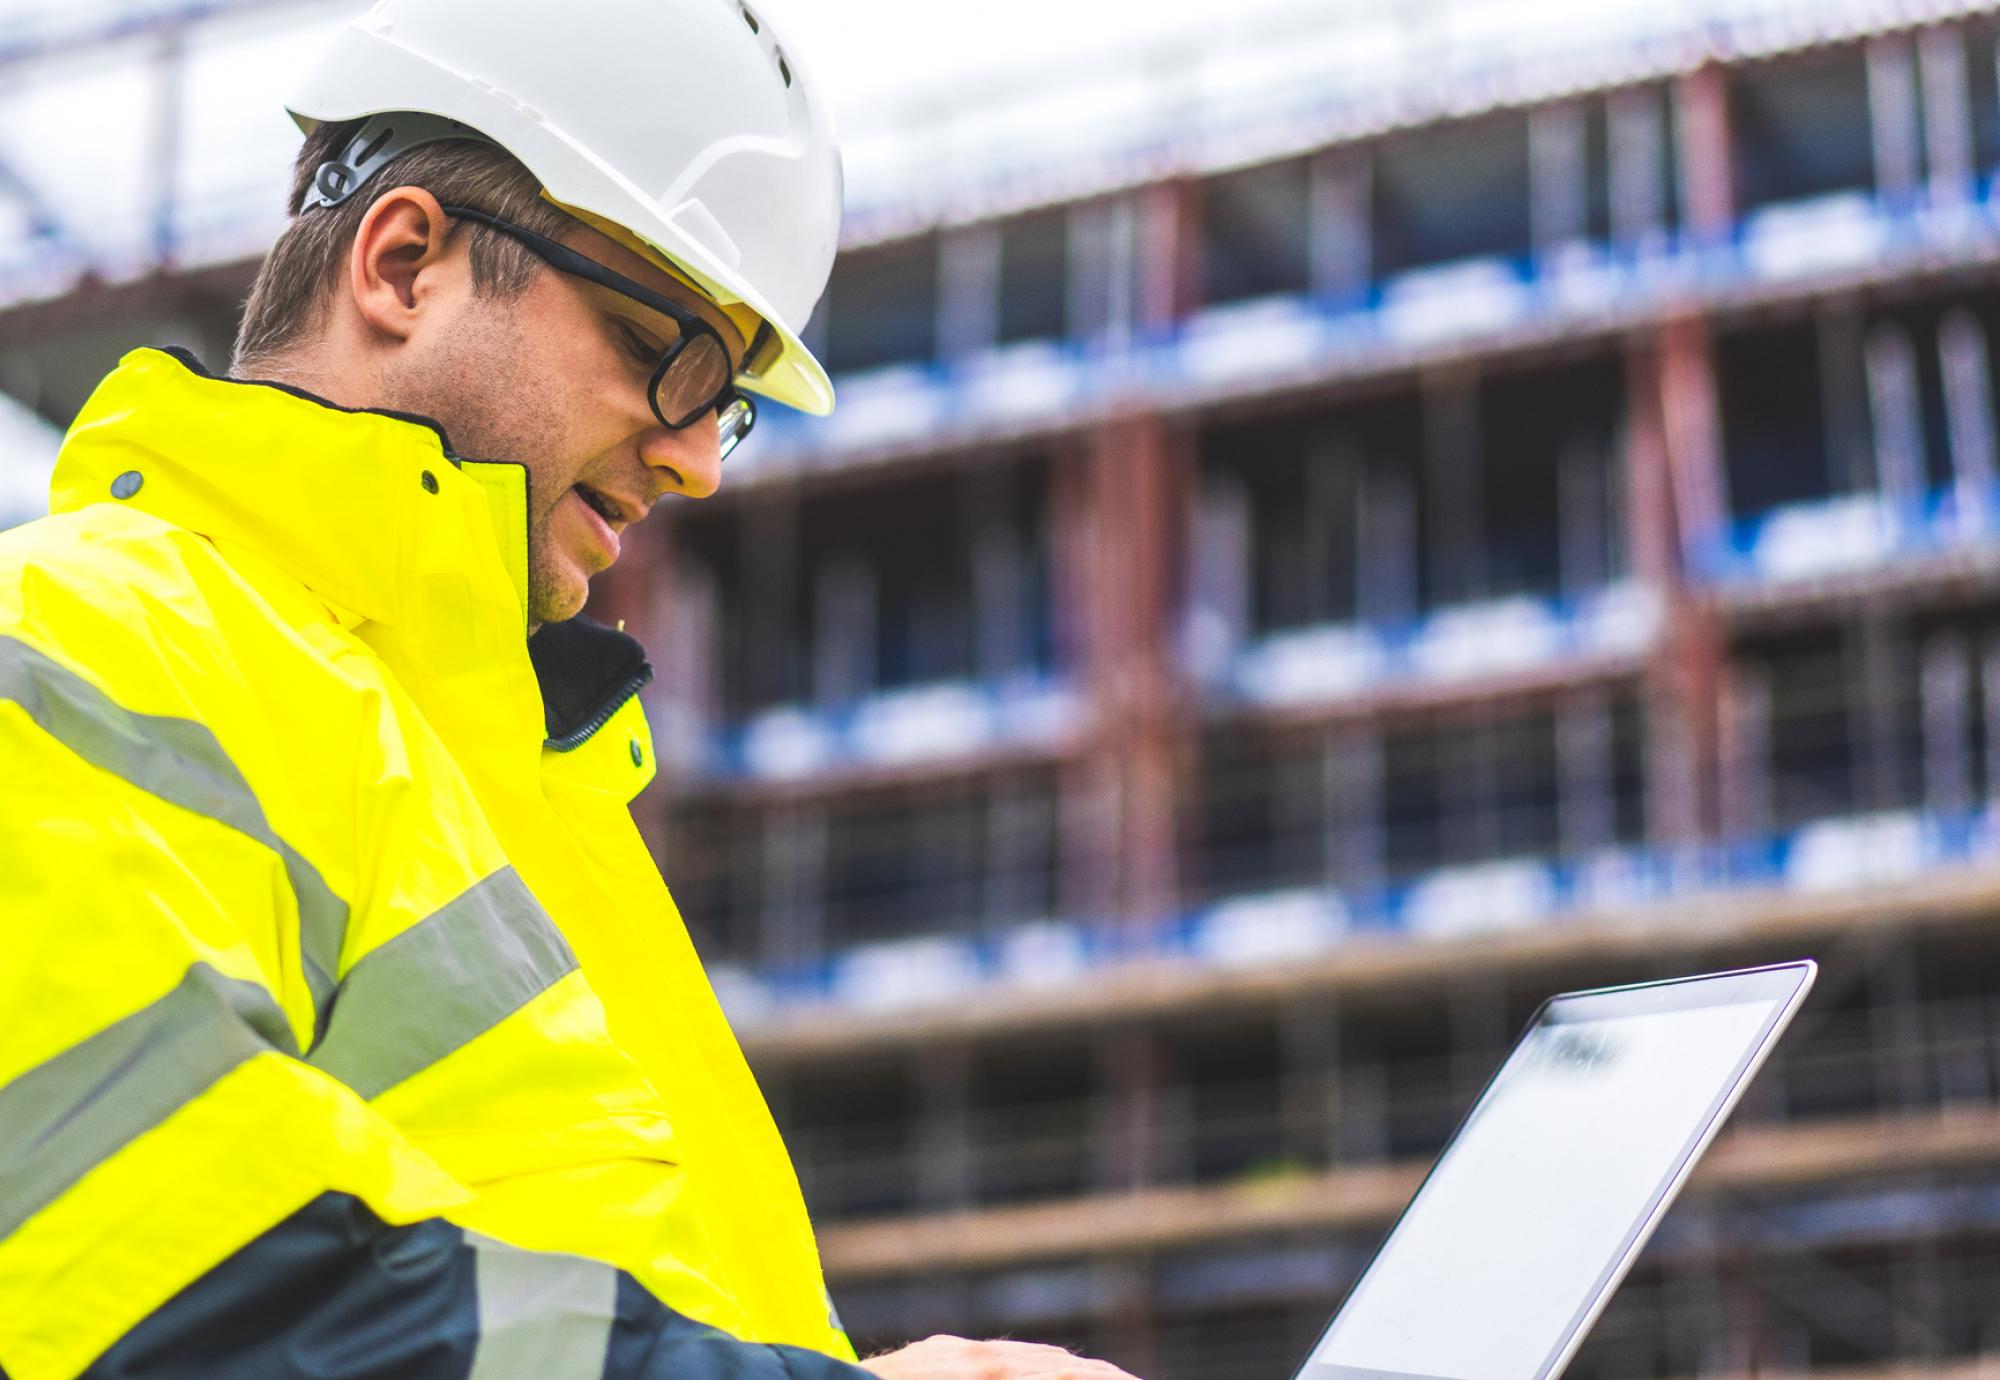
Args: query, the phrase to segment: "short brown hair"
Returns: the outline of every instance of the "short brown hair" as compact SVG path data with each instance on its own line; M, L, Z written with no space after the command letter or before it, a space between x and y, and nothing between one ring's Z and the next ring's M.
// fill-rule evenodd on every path
M390 161L370 179L370 187L337 205L301 214L301 206L319 166L342 152L361 124L360 120L321 124L306 139L295 161L288 206L291 219L260 267L248 297L235 343L233 369L239 376L297 345L322 318L331 292L340 278L352 240L375 194L400 185L422 186L444 203L473 206L551 237L559 237L576 222L540 195L540 183L517 159L500 147L478 140L452 139L419 146ZM475 292L506 297L526 288L542 264L518 242L480 225L471 224L470 264Z

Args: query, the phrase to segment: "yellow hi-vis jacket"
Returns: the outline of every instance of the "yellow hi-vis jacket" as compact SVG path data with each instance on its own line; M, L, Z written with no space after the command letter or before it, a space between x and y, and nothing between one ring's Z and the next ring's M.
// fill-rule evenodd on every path
M522 466L457 458L425 419L344 410L285 388L209 377L190 356L139 349L99 385L61 448L49 517L0 535L0 1365L9 1380L91 1375L522 1377L853 1377L791 1162L628 808L655 768L637 693L648 671L630 638L576 622L526 637L528 475Z

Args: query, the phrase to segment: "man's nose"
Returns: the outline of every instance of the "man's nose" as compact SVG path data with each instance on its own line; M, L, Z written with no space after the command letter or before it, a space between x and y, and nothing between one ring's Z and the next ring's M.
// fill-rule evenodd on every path
M640 443L641 460L654 472L662 492L671 492L698 499L708 497L718 490L721 480L721 464L719 439L713 418L703 418L678 431L661 426L651 428Z

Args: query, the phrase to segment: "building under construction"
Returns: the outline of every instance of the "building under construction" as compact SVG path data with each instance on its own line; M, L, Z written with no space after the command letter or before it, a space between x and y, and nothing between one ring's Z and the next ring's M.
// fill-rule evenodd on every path
M636 806L798 1158L839 1310L864 1348L940 1331L1070 1343L1152 1380L1283 1380L1535 1005L1553 991L1808 955L1824 965L1818 991L1573 1366L1591 1380L1750 1374L1969 1375L2000 1361L2000 11L1981 5L1770 2L1548 50L1485 43L1474 25L1341 22L1388 54L1366 81L1314 77L1309 29L1262 99L1216 98L1080 153L1060 141L859 206L811 335L843 398L827 422L768 414L715 499L663 509L592 599L648 642L664 777ZM183 209L169 121L160 184L132 196L155 235L135 268L89 272L25 177L0 166L28 247L0 270L0 383L60 425L122 345L177 340L221 363L264 219L217 225ZM78 63L101 43L142 46L170 102L207 26L253 7L209 4L15 39L0 72Z

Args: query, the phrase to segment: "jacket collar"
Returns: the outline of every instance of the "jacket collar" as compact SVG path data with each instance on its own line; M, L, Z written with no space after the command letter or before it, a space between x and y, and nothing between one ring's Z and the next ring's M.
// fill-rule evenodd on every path
M378 411L349 411L288 387L215 378L186 352L139 349L128 354L89 398L65 440L52 481L51 509L58 512L111 498L266 560L335 605L346 622L372 621L401 626L423 623L434 578L449 572L483 610L526 628L528 473L522 465L464 461L451 452L441 427L425 419Z
M550 625L527 644L529 475L523 464L469 460L453 454L442 427L427 418L379 410L350 410L281 384L216 378L185 350L138 349L130 352L90 396L64 442L52 481L51 510L58 513L105 501L120 502L267 562L315 592L348 627L372 622L396 629L400 643L435 649L442 660L464 663L444 648L527 646L541 692L547 745L564 750L578 746L651 677L637 641L581 618ZM467 620L481 624L491 636L473 637Z

